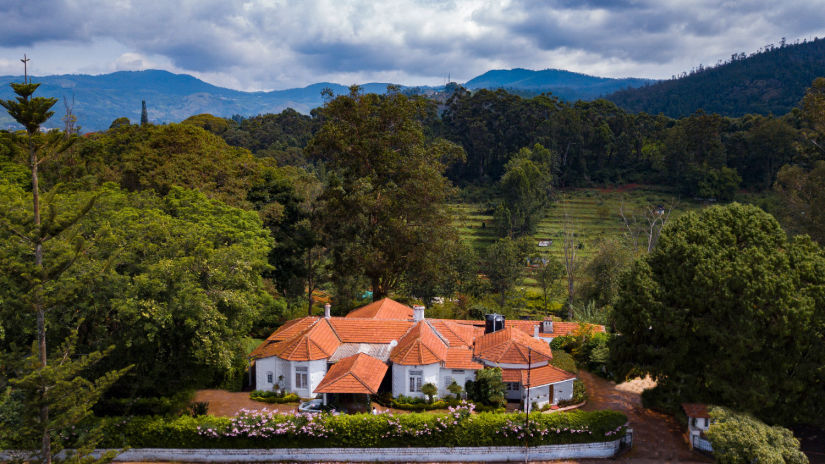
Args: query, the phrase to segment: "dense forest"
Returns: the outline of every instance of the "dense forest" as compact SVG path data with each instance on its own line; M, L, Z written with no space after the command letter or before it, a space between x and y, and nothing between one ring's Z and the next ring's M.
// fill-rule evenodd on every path
M791 111L803 96L806 89L815 78L825 75L825 38L789 44L784 39L778 44L769 44L758 51L747 55L743 53L732 54L730 60L707 66L702 65L671 79L641 87L622 90L604 97L629 111L662 114L672 117L685 117L699 110L737 118L748 114L783 115Z
M701 110L679 119L625 111L609 100L567 103L548 95L525 98L507 92L456 88L442 104L389 87L387 94L361 93L356 86L305 116L292 110L232 120L201 113L178 124L156 125L117 119L107 131L79 137L67 113L65 131L40 132L56 100L32 98L36 84L17 86L20 99L2 101L16 119L25 121L26 132L0 132L0 386L0 427L43 430L42 422L6 412L51 403L55 412L73 407L45 395L54 384L66 388L79 371L96 382L79 380L73 388L100 397L98 415L128 413L138 399L163 403L183 389L210 386L243 387L248 337L262 338L288 319L317 313L320 301L332 301L334 315L383 296L426 304L434 316L474 319L494 310L514 319L526 313L616 326L628 337L608 343L608 337L587 338L588 346L574 349L583 364L608 376L647 372L695 385L699 380L719 387L683 399L704 400L718 393L730 403L774 423L821 423L822 394L803 398L812 378L823 385L808 359L825 360L821 347L823 268L823 189L825 166L825 78L816 79L792 111L783 117L747 115L736 119ZM664 208L653 209L647 245L632 240L634 224L624 223L629 233L592 245L597 251L588 262L575 261L575 232L565 235L565 260L542 255L529 237L557 194L572 188L629 183L657 184L677 194L707 202L728 202L745 190L772 193L782 224L755 206L715 207L666 225ZM773 336L766 348L788 347L781 368L804 376L796 382L760 383L750 389L757 399L737 402L729 382L754 362L746 342ZM638 349L667 345L686 328L719 342L707 349L738 356L704 377L693 376L676 352L667 362L642 356ZM464 198L480 199L494 209L496 242L479 251L460 240L448 203ZM696 321L684 318L652 339L636 316L662 322L683 297L699 295L698 313L720 285L727 289L717 315ZM735 316L750 324L729 346L716 321ZM752 264L765 273L754 281L777 298L772 303L754 294L741 278ZM39 353L45 366L46 346L53 347L48 359L61 367L41 377L27 353ZM542 295L524 297L518 288L527 271L542 287ZM780 320L787 305L790 325L761 331L761 320ZM785 413L794 401L809 406L795 416ZM766 391L780 399L758 410ZM720 256L731 260L728 267L712 267ZM667 269L682 269L684 282ZM787 238L805 232L812 238Z

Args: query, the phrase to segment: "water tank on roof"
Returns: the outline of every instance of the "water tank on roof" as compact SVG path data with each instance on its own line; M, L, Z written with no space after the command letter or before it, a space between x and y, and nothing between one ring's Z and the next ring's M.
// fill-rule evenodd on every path
M485 334L495 332L504 329L505 321L505 316L495 313L485 315Z

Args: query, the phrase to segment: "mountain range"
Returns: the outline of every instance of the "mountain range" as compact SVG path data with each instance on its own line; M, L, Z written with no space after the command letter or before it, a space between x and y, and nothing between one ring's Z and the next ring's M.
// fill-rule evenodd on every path
M265 92L246 92L215 86L189 75L157 70L123 71L99 75L57 75L33 77L33 81L42 84L36 95L60 98L61 102L55 106L56 115L46 125L57 127L62 125L60 117L65 114L64 101L72 107L83 132L105 130L115 118L126 117L135 122L140 120L141 101L146 100L149 120L156 123L177 122L195 114L206 113L226 117L238 114L244 116L279 112L288 107L304 113L323 104L322 90L328 88L336 95L349 92L347 86L326 82L316 83L305 87ZM490 71L468 81L466 87L472 89L486 88L491 89L503 88L533 94L549 91L565 100L592 99L620 89L648 84L653 81L642 79L614 79L591 76L560 70L533 71L524 69ZM9 82L22 82L24 76L0 76L0 99L14 98ZM361 85L363 92L386 92L387 83L368 83ZM402 86L403 90L414 93L429 93L441 91L444 87L416 87ZM14 129L16 125L4 111L0 116L0 128Z

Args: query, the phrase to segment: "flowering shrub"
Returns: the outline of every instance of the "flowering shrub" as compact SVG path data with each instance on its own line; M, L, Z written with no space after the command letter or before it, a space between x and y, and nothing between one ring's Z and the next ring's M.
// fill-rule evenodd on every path
M529 429L524 429L525 417L524 413L476 413L472 404L462 403L443 413L380 414L281 414L269 411L243 411L233 418L202 416L195 418L183 416L175 419L142 417L126 420L119 418L104 418L104 447L213 448L285 448L358 447L490 446L523 445L526 438L531 445L598 442L615 440L625 434L627 417L616 411L575 411L552 414L530 413Z

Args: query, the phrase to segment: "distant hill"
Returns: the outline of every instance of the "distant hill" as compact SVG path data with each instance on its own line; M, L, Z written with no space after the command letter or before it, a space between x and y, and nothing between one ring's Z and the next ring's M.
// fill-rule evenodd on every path
M211 85L192 76L157 70L141 71L124 71L101 75L61 75L34 77L32 81L42 83L37 95L56 97L62 100L55 106L56 115L46 124L51 127L62 127L61 118L65 112L62 99L75 100L73 111L83 132L105 130L117 117L126 117L135 122L140 120L141 100L146 100L150 121L155 123L176 122L198 113L208 113L223 117L235 115L250 116L266 113L277 113L288 107L305 114L324 103L320 92L328 87L336 94L348 93L348 87L339 84L323 82L299 88L266 92L244 92ZM469 89L487 88L491 89L506 88L521 94L535 94L549 91L565 100L592 99L624 87L643 85L651 81L640 79L607 79L558 70L533 71L522 69L491 71L466 82ZM14 98L9 83L22 81L22 76L0 76L0 99ZM369 83L361 86L365 92L386 92L387 83ZM434 93L444 87L401 87L411 93ZM0 128L12 129L18 127L5 112L0 112Z
M636 78L625 78L619 79L598 77L557 69L548 69L537 71L517 68L510 70L491 70L468 81L464 86L469 89L496 89L501 88L515 91L519 93L533 93L550 92L564 100L590 100L601 97L622 89L644 86L656 82L656 80Z
M302 88L265 92L245 92L214 86L189 75L172 73L158 70L124 71L101 75L63 75L34 77L33 82L42 83L36 95L61 98L54 108L56 115L47 123L47 127L62 127L61 118L65 112L62 101L64 97L70 102L74 96L74 112L83 131L106 130L114 119L125 116L133 122L140 121L141 101L146 99L150 121L157 123L177 122L199 113L209 113L226 118L234 114L249 116L265 113L279 112L288 107L306 113L323 103L321 92L324 88L330 88L335 94L348 93L348 87L332 83L318 83ZM7 99L14 97L9 82L22 82L23 76L0 76L0 98ZM0 128L17 128L12 119L4 111L0 113ZM372 83L363 85L366 92L385 92L387 84Z
M679 78L663 81L638 88L618 91L607 98L626 110L656 114L661 113L673 117L685 116L700 110L735 117L750 113L783 115L795 107L815 78L825 76L825 39L816 39L810 42L772 46L747 56L743 54L733 55L731 60L715 67L698 69Z

